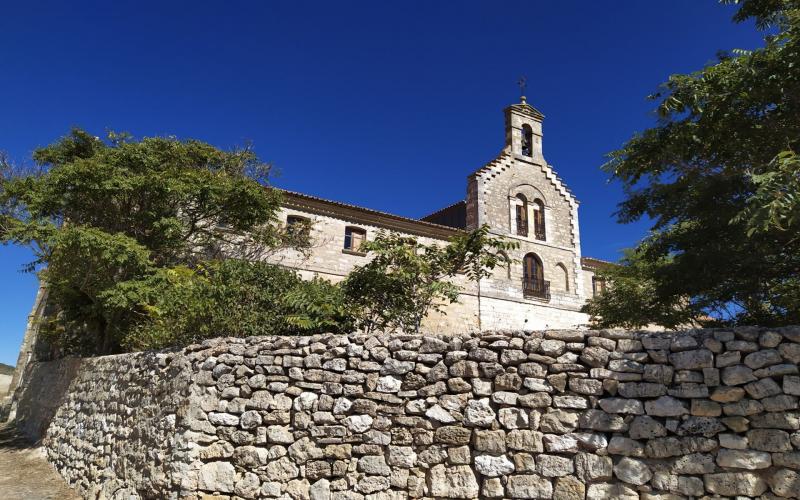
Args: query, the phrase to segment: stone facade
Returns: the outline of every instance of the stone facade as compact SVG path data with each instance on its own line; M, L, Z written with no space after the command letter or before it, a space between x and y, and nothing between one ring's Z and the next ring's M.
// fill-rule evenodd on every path
M510 105L505 111L505 146L498 157L468 176L466 199L418 220L414 220L297 193L286 192L281 217L299 216L312 221L312 249L307 256L289 250L270 257L275 262L297 270L306 277L317 275L337 282L370 257L343 250L346 228L353 227L365 230L367 239L373 239L381 229L419 237L423 243L442 243L456 234L487 224L493 234L516 241L521 246L511 257L515 262L507 268L501 268L478 284L460 280L463 287L460 302L445 309L446 314L428 318L422 326L429 331L457 333L467 331L482 331L503 328L519 329L572 328L585 325L589 318L579 310L592 293L592 276L602 261L582 258L578 214L578 201L544 158L542 151L542 114L523 100L521 104ZM542 266L545 292L533 294L523 292L524 256L534 254ZM519 235L517 218L522 212L528 220L528 235ZM544 229L538 235L534 228L538 210L543 210Z
M29 433L44 432L43 445L54 467L89 498L177 498L215 500L267 498L300 499L513 498L580 499L796 498L800 489L800 326L775 329L746 327L665 333L571 330L449 335L368 335L215 339L174 352L146 353L29 364L17 417ZM38 406L42 398L56 402L45 412Z

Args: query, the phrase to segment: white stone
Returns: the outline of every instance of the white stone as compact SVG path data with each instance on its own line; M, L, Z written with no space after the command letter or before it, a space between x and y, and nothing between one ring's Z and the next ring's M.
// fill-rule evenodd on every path
M485 476L492 477L497 477L506 475L512 473L515 469L514 464L504 455L497 456L487 455L479 455L474 458L476 471Z
M467 405L464 415L464 423L469 426L486 427L490 427L495 420L495 414L491 407L488 397L483 399L475 400L470 400Z
M356 433L361 433L365 432L371 428L374 420L371 416L367 415L352 415L344 419L345 425L352 431Z
M200 468L198 485L201 490L212 491L218 491L222 493L232 493L234 490L234 485L236 473L233 465L227 462L217 462L204 463Z
M318 398L317 394L309 392L304 392L297 396L294 400L293 406L296 411L310 411L313 407Z
M395 393L400 390L402 385L402 381L390 375L379 377L376 388L376 391L380 392L389 393Z

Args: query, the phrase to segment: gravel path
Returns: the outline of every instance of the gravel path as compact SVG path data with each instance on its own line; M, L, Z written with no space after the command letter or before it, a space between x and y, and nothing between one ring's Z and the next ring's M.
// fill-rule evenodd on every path
M41 449L33 446L16 432L13 426L6 424L0 424L0 497L4 500L79 500L80 496L69 487L47 462Z

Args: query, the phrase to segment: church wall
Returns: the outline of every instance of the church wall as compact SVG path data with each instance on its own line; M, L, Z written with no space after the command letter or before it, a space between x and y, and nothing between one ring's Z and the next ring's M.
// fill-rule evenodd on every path
M481 329L486 330L505 330L509 329L524 330L574 328L588 325L589 320L588 316L573 309L555 308L552 303L546 303L531 299L510 300L506 298L497 298L482 296L480 301L481 311Z
M560 247L573 248L577 245L573 235L571 205L557 189L547 177L542 166L519 159L507 157L502 163L493 169L491 177L484 180L481 196L485 199L483 207L484 213L483 221L498 233L519 239L535 240L533 232L533 218L529 219L530 229L528 239L515 235L514 215L510 205L510 198L519 193L525 195L530 205L537 197L545 203L546 243Z

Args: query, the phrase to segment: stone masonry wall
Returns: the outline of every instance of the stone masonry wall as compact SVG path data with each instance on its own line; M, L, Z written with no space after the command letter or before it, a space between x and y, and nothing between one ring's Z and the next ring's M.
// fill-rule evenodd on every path
M82 367L48 429L44 442L53 465L68 479L99 498L307 499L498 498L594 499L601 498L664 500L705 497L796 497L800 488L800 372L800 327L777 329L744 328L664 333L594 331L499 332L491 334L455 336L370 335L217 339L173 353L124 355L89 361Z

